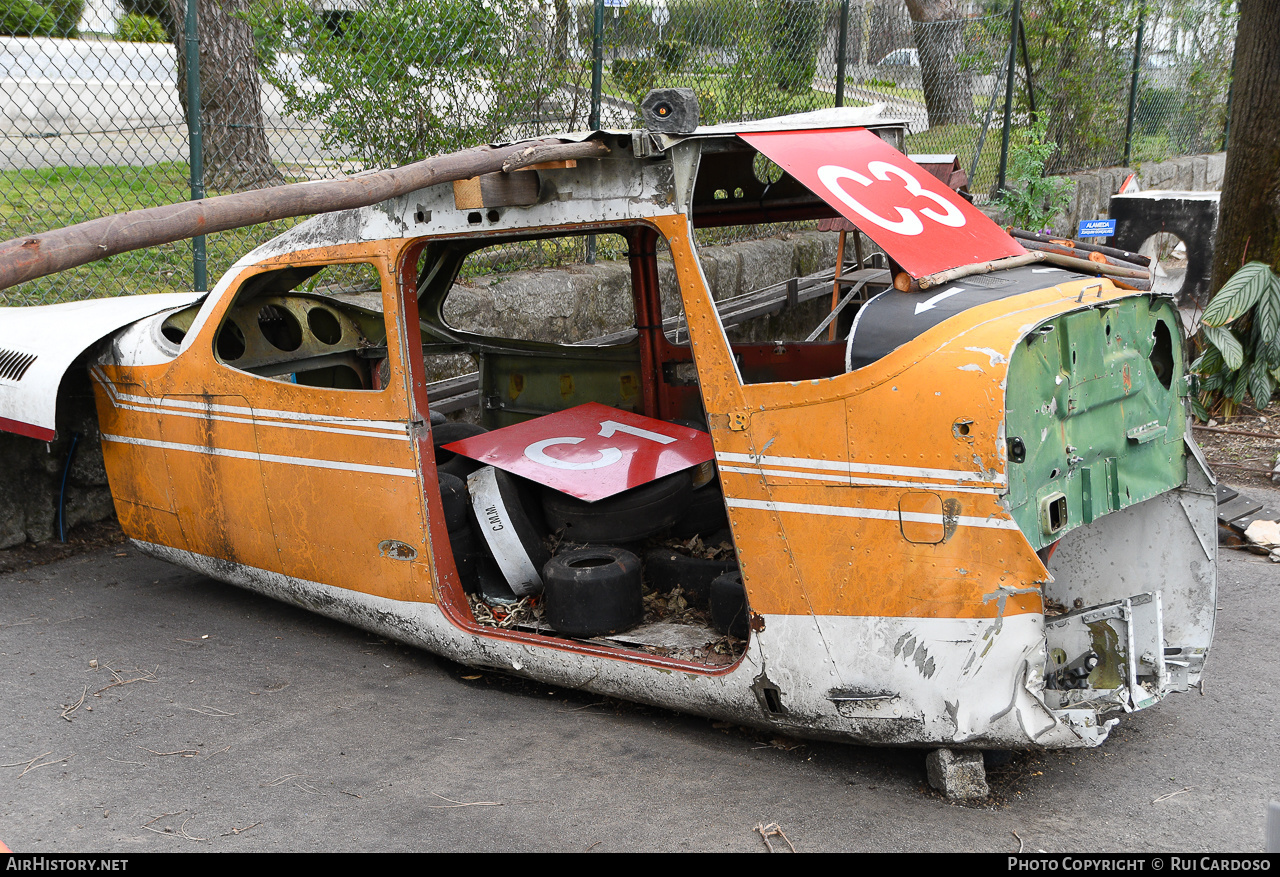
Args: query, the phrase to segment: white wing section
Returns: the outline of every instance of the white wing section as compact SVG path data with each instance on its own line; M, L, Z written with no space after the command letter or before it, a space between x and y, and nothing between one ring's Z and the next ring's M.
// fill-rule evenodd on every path
M57 392L63 375L76 359L94 343L127 325L166 310L184 307L201 299L206 293L170 293L91 300L36 307L0 308L0 430L46 440L54 437Z

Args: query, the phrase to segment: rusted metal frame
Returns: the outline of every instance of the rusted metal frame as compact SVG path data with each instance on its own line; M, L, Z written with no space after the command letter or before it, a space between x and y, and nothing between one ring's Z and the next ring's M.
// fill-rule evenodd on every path
M834 218L840 215L831 206L817 199L795 198L791 199L779 199L771 204L756 202L713 211L701 210L694 206L692 223L695 228L708 228L776 222L787 222Z
M423 245L404 247L396 264L396 301L383 303L393 305L387 324L397 337L397 352L410 384L407 395L408 417L418 459L418 478L434 579L432 598L447 617L456 612L457 600L467 603L460 575L451 548L447 553L440 550L440 546L450 546L436 468L433 438L429 428L429 401L424 361L416 332L411 334L409 329L420 325L418 310L416 264Z
M832 289L830 315L824 325L829 324L828 340L834 341L836 328L834 319L839 310L839 289L843 268L845 247L848 232L842 229L839 234L837 257ZM807 340L813 340L814 335ZM821 331L821 325L817 331Z
M637 320L636 326L640 343L641 384L644 412L647 416L663 419L662 405L659 396L660 349L655 337L662 335L663 326L656 268L656 246L657 232L652 228L641 226L629 230L626 236Z
M707 676L726 675L736 670L742 659L725 666L712 668L695 662L669 658L628 650L621 646L605 646L566 639L558 636L484 626L477 623L465 596L450 547L445 551L441 546L451 546L446 532L442 532L444 520L434 460L434 450L429 432L422 428L417 441L421 462L420 475L426 504L440 503L438 517L428 514L431 555L436 582L440 582L444 573L444 587L434 588L434 601L446 619L457 628L471 635L516 642L535 647L605 658ZM424 415L428 410L427 384L422 357L406 356L406 364L410 369L412 388L410 395L413 419L425 427ZM411 284L402 284L403 326L416 326L418 317L415 290Z
M523 154L532 146L548 146L538 160L593 158L608 154L608 147L596 141L566 143L550 140L499 147L478 147L396 168L341 180L300 183L127 212L36 235L0 242L0 289L128 251L275 220L365 207L426 187L499 171L505 162Z

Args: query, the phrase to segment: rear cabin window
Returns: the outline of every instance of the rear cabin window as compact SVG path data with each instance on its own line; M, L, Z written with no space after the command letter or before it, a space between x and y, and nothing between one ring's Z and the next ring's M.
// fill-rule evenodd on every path
M296 266L260 272L244 280L213 341L217 359L229 367L264 378L303 385L346 390L379 390L384 386L387 330L382 308L381 277L372 263L343 263L327 265Z
M443 303L443 321L447 327L476 335L521 341L573 344L617 344L635 325L635 310L626 240L619 234L594 235L596 263L589 271L578 265L523 270L512 267L527 263L533 256L525 250L574 251L587 240L583 237L504 243L470 252L463 260Z

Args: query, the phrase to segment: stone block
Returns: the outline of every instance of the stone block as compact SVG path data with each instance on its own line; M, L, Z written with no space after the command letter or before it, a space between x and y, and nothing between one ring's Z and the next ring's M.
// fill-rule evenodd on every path
M944 748L931 751L926 759L927 774L930 785L952 800L966 800L987 797L990 793L985 777L985 768L982 753L978 751L967 751L955 752Z
M1218 190L1222 188L1225 172L1225 163L1226 155L1224 151L1206 156L1207 160L1205 186L1206 190Z

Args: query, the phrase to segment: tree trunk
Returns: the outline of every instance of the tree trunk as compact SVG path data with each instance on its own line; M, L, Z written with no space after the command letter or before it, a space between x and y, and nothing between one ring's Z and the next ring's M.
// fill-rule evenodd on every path
M273 164L264 128L261 100L261 83L251 27L241 16L249 10L250 0L196 0L198 17L201 116L206 187L211 189L240 190L277 185L285 181ZM168 0L169 18L163 21L177 48L179 92L183 107L187 112L185 43L184 36L185 0Z
M1215 292L1247 261L1260 260L1280 271L1280 142L1276 138L1275 113L1280 104L1280 5L1271 0L1240 0L1225 174L1220 206L1211 288Z
M958 61L964 49L963 35L964 21L959 10L948 0L907 0L906 4L912 20L913 31L918 52L923 89L930 127L970 124L974 112L972 84L968 71L962 69Z

